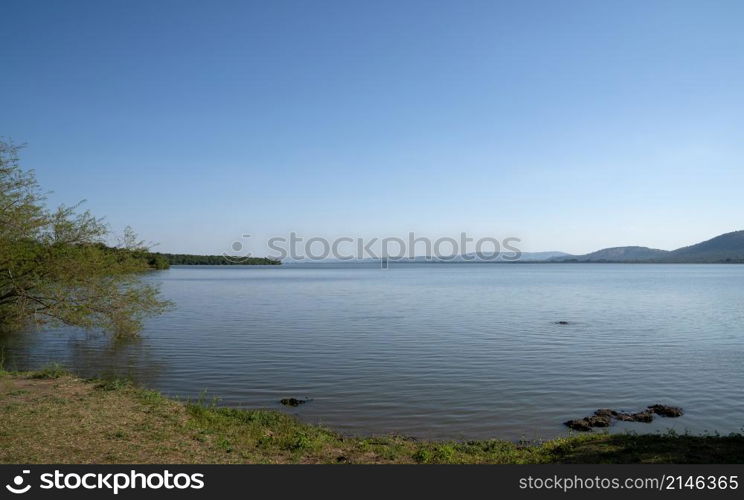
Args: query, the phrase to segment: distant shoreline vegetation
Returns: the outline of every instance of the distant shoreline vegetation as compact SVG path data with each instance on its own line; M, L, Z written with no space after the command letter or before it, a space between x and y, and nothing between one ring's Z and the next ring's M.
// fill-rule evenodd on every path
M255 257L243 257L232 259L222 255L208 255L178 254L151 252L147 257L149 266L154 269L167 269L172 265L281 265L281 261L269 258Z

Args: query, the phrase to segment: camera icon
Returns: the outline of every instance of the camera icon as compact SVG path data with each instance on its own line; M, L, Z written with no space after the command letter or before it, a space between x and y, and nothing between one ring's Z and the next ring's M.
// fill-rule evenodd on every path
M12 493L17 494L22 494L30 491L31 485L22 486L24 482L24 477L21 475L16 475L13 479L12 484L6 485L6 489ZM21 474L30 474L30 470L23 470Z

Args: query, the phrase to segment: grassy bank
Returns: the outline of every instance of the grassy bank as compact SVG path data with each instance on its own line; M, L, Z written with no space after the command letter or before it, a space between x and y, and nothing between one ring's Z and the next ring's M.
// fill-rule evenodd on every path
M702 437L669 435L591 434L553 440L533 445L520 445L505 441L492 440L463 443L427 442L398 437L347 438L321 427L304 424L280 412L264 410L245 411L217 407L202 403L183 403L166 398L155 392L136 388L123 381L83 381L54 368L38 372L0 374L0 463L557 463L666 463L744 463L744 436Z

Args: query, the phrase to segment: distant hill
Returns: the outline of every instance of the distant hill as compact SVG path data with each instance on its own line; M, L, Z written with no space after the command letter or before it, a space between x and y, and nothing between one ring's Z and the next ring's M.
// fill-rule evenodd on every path
M562 257L552 260L559 260L564 261L568 260L586 262L631 262L663 259L664 257L670 253L669 251L638 246L629 246L625 247L613 247L600 250L584 255Z
M671 251L634 246L608 248L584 255L573 255L549 259L553 262L632 262L685 263L744 263L744 231L736 231L721 235L703 242Z
M706 241L672 251L664 260L670 262L686 262L690 261L701 262L744 262L744 231L735 231L718 236Z

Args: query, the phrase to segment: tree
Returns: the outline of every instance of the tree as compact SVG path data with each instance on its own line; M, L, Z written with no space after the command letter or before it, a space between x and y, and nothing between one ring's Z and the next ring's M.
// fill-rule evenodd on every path
M18 155L20 147L11 142L0 139L0 325L3 329L27 327L32 324L63 324L87 328L99 328L118 336L132 336L138 333L145 318L163 312L170 304L160 298L158 287L142 280L142 274L148 271L147 250L128 229L123 242L113 248L104 244L109 232L106 225L87 211L79 212L77 206L62 206L54 210L49 210L32 171L25 171L20 167Z

